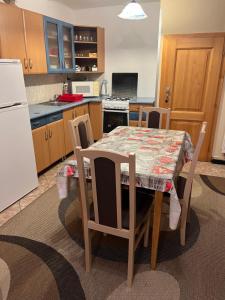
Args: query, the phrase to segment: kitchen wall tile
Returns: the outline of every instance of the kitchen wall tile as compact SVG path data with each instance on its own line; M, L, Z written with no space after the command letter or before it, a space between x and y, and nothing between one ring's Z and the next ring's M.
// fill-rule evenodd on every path
M51 100L49 99L53 99L54 95L63 93L62 92L63 87L63 83L66 79L66 75L62 74L58 74L54 75L49 74L47 75L33 75L25 76L25 83L28 102L28 104L33 104L45 102Z

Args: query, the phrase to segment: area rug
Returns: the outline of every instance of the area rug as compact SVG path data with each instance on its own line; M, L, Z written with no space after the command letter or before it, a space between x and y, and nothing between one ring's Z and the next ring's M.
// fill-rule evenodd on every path
M33 299L85 299L96 300L109 299L196 300L225 300L225 180L217 177L195 175L192 196L190 224L187 229L187 242L185 248L179 245L179 230L173 231L167 230L167 221L166 206L164 207L163 224L160 239L157 271L150 271L150 248L144 249L141 245L137 250L135 258L135 274L133 286L130 290L126 285L127 267L127 242L119 238L97 234L93 241L93 264L91 273L86 273L84 269L84 254L79 200L75 183L69 197L59 201L56 186L50 189L25 209L0 228L0 299Z

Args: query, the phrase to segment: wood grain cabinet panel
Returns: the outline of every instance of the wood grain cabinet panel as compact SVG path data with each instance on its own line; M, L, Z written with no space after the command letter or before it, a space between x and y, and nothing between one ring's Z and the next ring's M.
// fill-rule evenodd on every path
M98 140L102 138L103 132L103 126L102 121L103 123L102 114L102 104L100 103L90 103L89 106L89 112L90 118L93 134L93 136L94 140Z
M49 148L50 164L54 163L55 162L64 156L65 152L64 130L63 124L63 120L58 120L60 121L57 121L47 125L49 137Z
M47 126L45 126L32 130L32 134L33 138L34 149L36 161L37 171L38 173L47 168L50 164L49 148L48 143L48 135Z
M64 129L65 145L65 155L73 151L73 148L71 140L69 128L68 121L74 119L75 115L74 113L74 109L69 109L71 110L64 111L63 114Z
M88 114L89 112L88 108L88 104L83 104L85 105L82 105L75 107L74 112L75 110L75 117L81 116L85 114Z
M23 70L25 74L28 74L28 63L26 55L25 39L24 32L23 13L21 9L13 5L7 5L1 3L0 6L0 57L7 59L20 59L23 66Z
M23 11L24 21L25 34L26 48L27 56L29 71L30 74L36 74L47 73L46 51L45 48L44 33L43 16L39 14L25 10Z
M97 44L98 64L98 72L105 72L105 35L104 28L97 27Z

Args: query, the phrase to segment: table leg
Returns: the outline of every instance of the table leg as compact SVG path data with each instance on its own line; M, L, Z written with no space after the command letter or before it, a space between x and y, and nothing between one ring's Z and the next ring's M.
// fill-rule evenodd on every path
M158 247L159 237L160 229L161 213L162 207L163 193L158 191L155 192L154 211L153 220L152 239L151 260L151 269L155 270L156 268L157 261Z

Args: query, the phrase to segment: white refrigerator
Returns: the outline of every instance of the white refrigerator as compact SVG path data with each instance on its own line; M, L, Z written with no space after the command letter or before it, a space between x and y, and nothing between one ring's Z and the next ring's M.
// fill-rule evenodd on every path
M38 186L38 182L35 159L33 145L31 128L27 100L23 75L22 66L19 60L6 60L0 59L0 212L18 200Z

